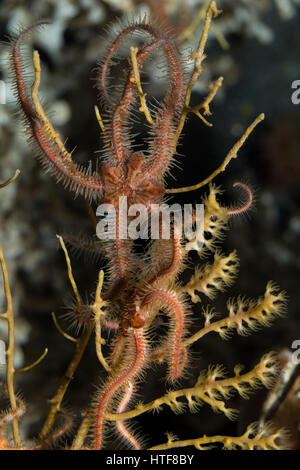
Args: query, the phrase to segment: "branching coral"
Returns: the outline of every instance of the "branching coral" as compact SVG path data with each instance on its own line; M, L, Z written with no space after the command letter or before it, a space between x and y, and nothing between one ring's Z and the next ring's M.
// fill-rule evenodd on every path
M202 118L201 110L209 114L209 106L221 83L220 79L212 85L208 95L198 106L190 107L192 89L201 72L208 32L214 17L219 13L214 0L208 5L203 32L193 59L194 66L190 77L186 78L183 57L172 34L148 19L127 25L113 40L101 65L98 79L105 110L103 118L96 107L96 115L105 141L105 156L96 170L86 169L76 163L50 122L39 100L38 91L41 70L38 52L34 51L33 60L35 75L30 94L27 90L20 46L24 38L35 26L23 30L13 41L11 59L16 92L26 131L43 165L71 190L87 199L110 205L115 211L117 221L114 236L109 232L106 240L100 240L98 247L108 259L108 272L100 271L93 300L89 303L83 303L73 275L70 258L62 237L58 237L66 259L69 279L75 296L74 316L84 328L80 338L74 338L62 330L54 316L57 327L64 336L75 343L74 355L55 395L51 400L50 409L35 448L46 447L58 433L53 430L57 414L62 411L62 400L93 332L95 336L95 350L106 376L93 397L69 448L74 449L102 449L107 442L107 430L112 428L128 447L143 449L143 440L129 428L128 420L151 410L159 410L164 404L179 414L185 407L195 412L203 402L232 420L237 412L226 406L226 402L234 391L244 398L259 385L270 387L276 371L276 361L272 353L265 355L253 369L243 375L237 366L232 377L226 378L222 366L209 366L208 371L201 373L193 388L179 388L178 384L190 366L190 346L212 330L225 339L233 329L243 335L269 323L284 312L287 297L272 282L268 283L264 296L257 300L238 299L228 302L228 315L214 321L214 310L203 310L204 324L196 333L190 333L192 324L198 324L192 310L192 303L201 301L201 295L211 298L231 285L237 273L238 259L236 251L224 256L218 248L234 212L219 202L219 189L212 184L204 201L204 225L186 236L178 231L174 220L171 224L170 237L163 237L163 223L159 224L159 237L148 244L142 256L135 248L134 240L120 235L133 217L121 218L119 198L127 198L128 205L141 204L147 209L141 225L150 219L165 195L196 190L211 182L236 157L239 150L256 125L264 118L262 114L253 122L226 156L222 165L203 181L191 187L166 188L165 177L170 170L186 117L191 112ZM242 437L206 436L192 441L180 441L170 437L167 443L151 448L158 449L193 445L200 449L213 442L221 442L227 448L278 448L276 440L283 433L266 425L260 430L251 425ZM153 110L148 104L141 83L141 72L145 61L157 48L163 52L168 74L168 89L164 98ZM121 90L115 97L108 88L108 74L118 47L126 36L138 30L146 41L138 48L131 48L131 58ZM151 402L135 404L136 394L147 373L154 363L166 364L166 380L171 388L165 395ZM131 113L138 104L149 126L149 145L146 151L134 151L131 130ZM201 258L214 252L214 262L198 268L184 286L180 276L186 265L191 250L196 250ZM9 391L14 422L17 427L19 415L13 392ZM168 331L161 335L155 321L159 316L167 319ZM103 353L104 329L109 330L109 352L106 358ZM251 203L252 192L244 185L249 197L246 205L234 211L244 211ZM14 448L26 448L14 432ZM191 213L190 225L197 226L197 210ZM5 264L2 258L1 265L6 280ZM9 301L9 288L6 281L6 293Z

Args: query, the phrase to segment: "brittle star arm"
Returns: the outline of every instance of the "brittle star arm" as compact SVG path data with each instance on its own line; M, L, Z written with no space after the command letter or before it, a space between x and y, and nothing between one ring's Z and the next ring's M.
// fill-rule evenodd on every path
M34 76L34 80L31 91L31 96L27 93L23 68L21 60L21 55L20 48L23 38L35 28L48 23L40 23L26 29L21 32L14 42L12 52L12 65L14 74L16 91L21 109L23 113L25 127L31 141L39 157L46 168L55 175L58 181L62 180L66 187L77 193L89 198L96 197L102 194L103 186L101 181L99 175L75 163L72 159L71 153L67 151L58 134L54 129L46 115L38 97L38 90L40 82L40 76L41 70L39 56L36 50L33 56Z
M141 88L139 71L147 57L154 49L163 43L163 39L158 39L153 42L144 46L137 56L138 48L131 48L131 55L132 67L129 72L123 91L122 95L118 104L112 114L111 129L108 133L103 126L104 136L110 149L112 142L113 158L117 164L123 164L126 160L130 151L130 137L128 131L128 122L133 101L134 101L136 92L135 89L135 82L141 102L141 106L140 111L144 112L149 123L154 124L145 101L145 96ZM102 129L101 117L97 109L96 110L96 115L100 126Z
M158 157L163 153L159 150L162 148L167 155L165 159L171 158L170 152L166 152L165 147L169 145L169 134L174 130L174 112L179 113L179 109L182 102L184 83L181 67L180 55L173 39L168 36L164 30L155 26L149 24L145 21L137 24L130 25L121 32L109 47L106 58L101 68L100 77L100 85L103 96L110 109L111 129L108 136L109 138L106 145L110 154L112 146L114 154L113 157L119 165L124 162L128 154L128 146L130 142L128 135L128 125L129 113L135 93L134 87L132 85L136 82L143 112L145 113L148 121L152 126L152 132L154 139L151 146L152 156L151 173L150 177L160 173L163 165ZM144 95L140 87L139 70L150 49L161 45L167 57L170 79L170 81L176 85L170 87L166 94L163 105L156 115L155 120L153 120L145 104ZM108 72L112 58L119 44L125 36L135 31L143 31L149 35L155 41L151 44L146 44L136 57L137 51L133 50L131 54L133 69L130 74L118 103L114 106L108 93L106 84Z
M192 90L197 79L202 69L201 64L205 57L204 51L212 18L218 15L219 11L217 10L215 1L212 0L208 6L203 32L194 56L194 70L186 88L184 84L184 75L182 69L182 59L178 50L172 40L169 40L164 47L168 62L171 87L166 94L162 108L158 112L152 129L153 139L150 148L151 155L149 168L147 171L147 178L160 176L163 170L166 173L176 150L177 144L183 128L185 120L189 112L193 112L209 125L205 118L198 112L202 106L205 112L209 112L209 103L211 102L222 82L221 77L212 88L208 96L200 106L192 108L189 106Z

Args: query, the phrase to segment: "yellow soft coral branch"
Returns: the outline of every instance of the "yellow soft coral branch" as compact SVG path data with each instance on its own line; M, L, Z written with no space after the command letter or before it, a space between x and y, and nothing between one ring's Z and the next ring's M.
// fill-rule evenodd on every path
M9 284L8 274L3 252L1 245L0 246L0 263L3 276L4 284L4 289L6 298L7 306L6 312L0 314L0 317L5 318L8 323L8 347L6 352L7 360L7 369L6 376L8 391L12 412L15 413L17 409L17 400L16 395L14 389L14 377L15 371L13 362L14 358L14 320L12 299L11 292ZM15 414L12 423L13 430L14 442L16 446L20 446L21 443L19 429L18 418Z
M205 207L203 225L199 224L199 229L195 231L195 234L189 239L185 245L185 251L197 250L199 256L203 257L210 251L214 251L216 247L217 242L224 238L224 231L228 229L228 224L227 224L229 217L227 208L220 205L217 198L223 191L218 187L213 184L210 184L209 189L209 193L202 201Z
M199 450L206 450L216 446L214 445L218 443L223 444L223 449L234 450L232 449L249 450L279 450L282 448L278 441L286 436L286 432L284 429L274 430L270 424L266 424L263 428L259 430L257 423L252 423L247 428L246 432L242 435L237 437L233 436L224 436L220 435L212 436L204 436L195 439L179 440L170 435L166 443L151 447L149 450L163 450L181 447L193 446Z
M210 367L208 371L201 373L194 387L177 390L171 390L165 395L146 404L141 403L133 410L118 414L112 413L105 413L106 419L115 421L120 419L124 420L133 418L145 412L153 410L158 410L164 405L169 406L173 412L178 413L182 412L186 406L182 399L185 398L191 411L195 411L204 402L211 406L214 411L223 412L229 419L233 419L237 416L237 411L226 407L224 400L229 398L235 390L242 397L246 398L251 391L262 384L267 388L271 386L277 371L277 365L274 353L269 353L262 357L259 363L250 371L240 375L241 369L240 365L235 368L235 375L230 378L224 378L224 368L220 366Z
M38 91L40 83L41 71L40 60L38 51L34 51L33 55L34 77L34 81L32 87L32 99L34 103L36 111L43 123L47 132L49 138L53 139L53 140L57 145L61 151L64 158L72 160L71 154L67 151L57 132L54 129L51 123L46 115L44 110L39 100Z
M1 189L7 186L14 181L15 181L15 179L19 176L20 172L20 171L21 170L17 169L14 175L15 176L13 176L3 183L0 183L0 189Z
M12 298L7 268L2 248L0 244L0 264L2 272L4 285L4 291L7 305L6 312L0 313L0 317L6 319L8 326L8 347L6 353L7 359L6 378L11 408L14 415L12 423L14 442L16 446L20 446L21 443L19 430L18 417L16 413L17 409L17 399L14 388L14 376L15 372L14 363L14 346L15 342L14 335L14 319ZM14 176L10 178L5 182L0 185L1 189L13 182L17 178L21 171L17 170Z
M131 62L132 62L134 78L133 76L130 80L136 83L136 86L138 91L140 102L140 106L139 111L144 113L145 116L149 124L153 124L153 120L147 105L146 100L146 96L144 92L143 91L140 78L140 74L138 66L137 58L138 48L131 47L130 50Z
M171 189L167 189L165 193L172 194L186 192L197 190L206 185L214 179L219 174L224 171L231 160L237 158L238 153L247 139L259 123L264 120L265 116L262 112L248 127L240 138L235 144L232 148L227 154L222 164L210 175L204 180L194 185L179 188Z
M214 256L214 260L213 264L207 264L200 268L196 268L195 272L188 283L179 289L183 292L188 293L191 297L192 302L196 303L201 300L199 296L196 292L197 291L204 294L211 299L213 299L218 291L223 291L224 289L232 284L237 274L239 263L236 251L236 249L227 256L223 255L219 252L216 252Z
M237 301L232 301L228 302L229 315L226 317L212 323L211 320L215 315L211 311L204 311L203 313L206 319L204 327L196 333L183 342L183 346L187 346L193 343L212 331L217 332L223 339L227 339L234 328L239 334L246 335L262 326L269 326L275 318L282 315L286 308L287 298L284 292L279 292L277 287L271 280L267 285L264 297L257 300L247 300L240 297Z

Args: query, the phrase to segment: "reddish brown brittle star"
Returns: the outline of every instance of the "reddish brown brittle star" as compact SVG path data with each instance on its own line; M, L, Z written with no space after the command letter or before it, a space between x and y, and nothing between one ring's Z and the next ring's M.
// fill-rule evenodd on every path
M198 189L208 183L219 173L224 170L231 159L236 157L238 151L263 115L257 118L227 155L221 166L211 175L202 182L190 187L171 189L166 189L164 179L171 166L179 139L187 114L191 112L203 118L199 110L209 115L209 106L221 83L221 78L211 87L209 95L199 106L189 106L192 88L201 71L208 31L212 18L218 13L214 0L208 7L204 29L194 59L194 69L189 80L185 80L184 61L174 39L169 32L147 20L129 25L120 32L110 46L100 70L99 84L106 107L106 117L103 121L97 108L96 114L104 136L105 155L96 172L76 164L48 119L39 101L40 65L38 52L34 52L35 77L31 94L26 91L24 73L21 61L20 46L24 37L36 27L45 23L29 27L20 33L12 45L12 65L19 104L23 114L26 130L44 166L76 194L80 194L89 199L115 206L118 224L118 205L120 197L126 197L129 205L140 203L150 209L152 204L161 202L165 194L169 194ZM81 448L90 427L94 428L92 446L99 449L103 443L103 435L107 412L123 413L135 390L137 380L156 356L168 363L168 380L174 382L182 375L188 363L188 341L186 337L190 310L185 294L190 288L179 288L176 281L183 268L188 251L184 250L183 241L175 232L170 240L157 240L151 244L145 256L141 257L134 251L133 240L118 238L121 227L117 226L116 238L102 245L109 262L109 281L103 295L105 307L109 306L113 314L112 318L107 317L100 294L103 278L99 282L94 303L85 307L85 316L88 308L95 321L96 349L100 361L108 372L108 379L96 396L90 410L79 431L74 448ZM168 69L168 91L155 112L150 114L140 82L140 71L149 55L158 48L162 49ZM146 40L140 50L131 48L131 63L122 89L117 99L111 97L107 89L108 74L113 58L120 43L127 35L137 31L144 33ZM150 128L150 144L147 151L134 151L130 134L130 117L138 98ZM156 348L152 348L148 333L159 310L165 311L170 321L169 333ZM112 350L108 363L102 356L100 323L108 327L112 325L116 332ZM139 448L139 443L120 420L117 427L120 434L135 447ZM83 305L69 268L69 260L65 249L70 279L72 283L79 312ZM230 215L229 210L214 204L225 220ZM213 212L209 228L213 226L216 216Z

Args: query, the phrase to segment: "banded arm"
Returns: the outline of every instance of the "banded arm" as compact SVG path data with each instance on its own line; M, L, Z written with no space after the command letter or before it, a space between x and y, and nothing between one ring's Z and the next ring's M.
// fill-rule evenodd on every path
M22 63L21 45L25 37L34 30L39 27L48 24L47 22L42 22L27 28L19 33L13 43L11 58L15 89L19 104L23 115L25 130L28 135L28 139L33 145L35 152L45 168L56 177L57 181L62 181L65 187L71 190L76 194L80 194L88 198L99 198L102 194L103 186L99 175L89 169L77 164L73 161L71 153L68 152L61 140L58 133L53 128L39 100L38 92L41 71L39 55L36 50L33 55L34 79L31 91L31 95L27 92L26 85L25 75Z

